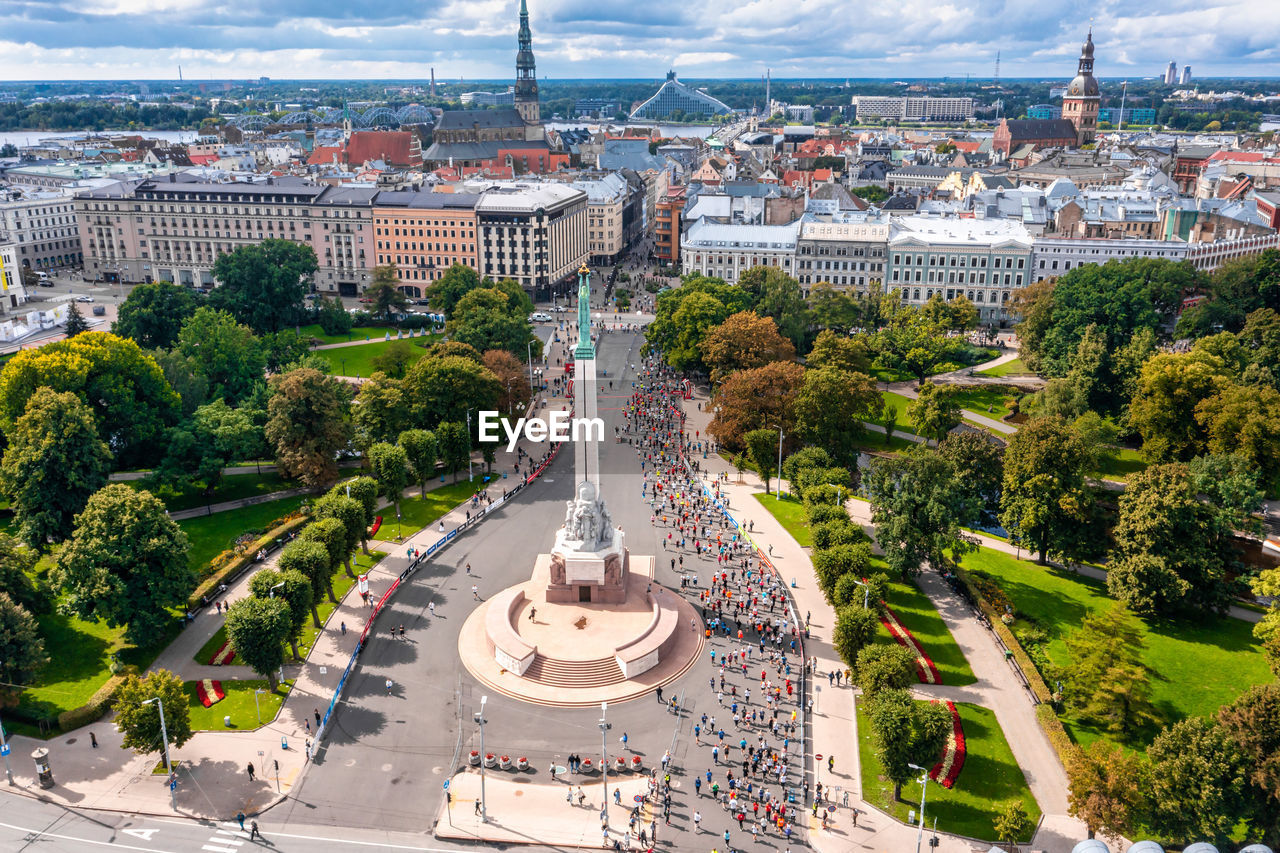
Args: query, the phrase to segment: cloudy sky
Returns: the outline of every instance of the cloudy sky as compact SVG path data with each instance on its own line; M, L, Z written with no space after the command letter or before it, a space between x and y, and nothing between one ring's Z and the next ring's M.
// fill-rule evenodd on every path
M1092 17L1100 77L1129 77L1159 75L1170 58L1192 66L1195 75L1280 75L1280 18L1273 0L952 0L901 0L889 3L828 0L529 0L539 75L555 78L658 78L671 66L685 77L757 77L769 66L777 77L850 77L991 76L997 49L1001 52L1001 76L1069 76ZM0 0L0 80L174 78L181 64L185 78L426 78L433 66L439 79L511 77L519 0L382 0L372 3L323 0Z

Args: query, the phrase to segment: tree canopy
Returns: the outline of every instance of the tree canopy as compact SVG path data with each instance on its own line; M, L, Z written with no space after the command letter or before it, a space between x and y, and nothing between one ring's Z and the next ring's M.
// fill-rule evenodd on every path
M168 282L141 283L133 287L125 301L119 306L117 318L110 329L115 335L133 340L144 349L167 349L177 341L179 330L203 302L203 296L192 289Z
M265 431L266 438L272 445L281 468L289 476L298 478L311 487L325 486L337 478L336 452L346 447L350 434L348 419L349 395L342 383L311 368L299 368L271 379L272 394L268 406L269 418Z
M281 239L266 239L257 243L239 246L234 251L217 256L212 272L219 284L208 300L213 307L226 310L256 333L275 332L300 322L305 313L304 297L319 265L311 245Z

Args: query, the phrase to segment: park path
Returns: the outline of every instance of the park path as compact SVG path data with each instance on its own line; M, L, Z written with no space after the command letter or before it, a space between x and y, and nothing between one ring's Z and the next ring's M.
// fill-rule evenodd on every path
M961 649L979 681L966 687L918 687L918 693L942 699L956 697L993 709L1044 817L1032 846L1047 853L1066 853L1087 834L1084 825L1067 815L1067 783L1065 771L1036 720L1032 699L1006 661L993 636L976 621L940 578L927 572L921 583ZM862 801L857 828L837 823L826 831L811 826L810 842L822 853L842 853L854 846L860 849L903 849L915 843L916 831L866 803L862 793L855 708L859 691L848 686L834 687L817 677L814 691L813 752L825 755L823 763L815 762L824 783L843 787ZM798 610L808 619L811 636L806 650L816 657L817 675L846 668L830 644L836 616L818 586L808 554L756 498L762 491L761 481L752 474L739 484L732 468L720 455L710 454L700 461L708 475L728 474L720 488L729 495L730 511L741 524L751 524L756 542L767 549L783 580L789 584ZM687 428L704 436L709 418L704 396L686 402ZM942 835L940 852L988 850L962 838ZM862 501L850 501L851 516L865 527L869 526L869 505ZM834 774L824 766L826 756L835 758Z

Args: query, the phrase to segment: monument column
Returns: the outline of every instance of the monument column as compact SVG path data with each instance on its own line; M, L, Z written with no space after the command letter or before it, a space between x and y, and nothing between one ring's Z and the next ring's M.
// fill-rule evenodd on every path
M591 420L598 416L598 408L595 351L591 336L590 303L590 272L584 263L577 273L579 278L577 316L578 330L578 341L574 351L574 417ZM575 441L575 471L577 475L575 486L585 481L595 486L595 495L601 495L600 479L599 448L597 442L589 440Z

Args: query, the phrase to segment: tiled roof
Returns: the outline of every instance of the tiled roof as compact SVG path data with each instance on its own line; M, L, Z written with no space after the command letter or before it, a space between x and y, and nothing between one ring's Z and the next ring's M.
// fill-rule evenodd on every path
M346 147L346 161L352 164L362 164L368 161L381 160L396 166L407 166L421 164L421 158L413 154L413 134L408 131L360 131L352 133Z
M515 109L507 108L503 109L479 110L455 110L443 112L435 130L457 130L470 129L476 126L484 128L524 127L524 121Z

